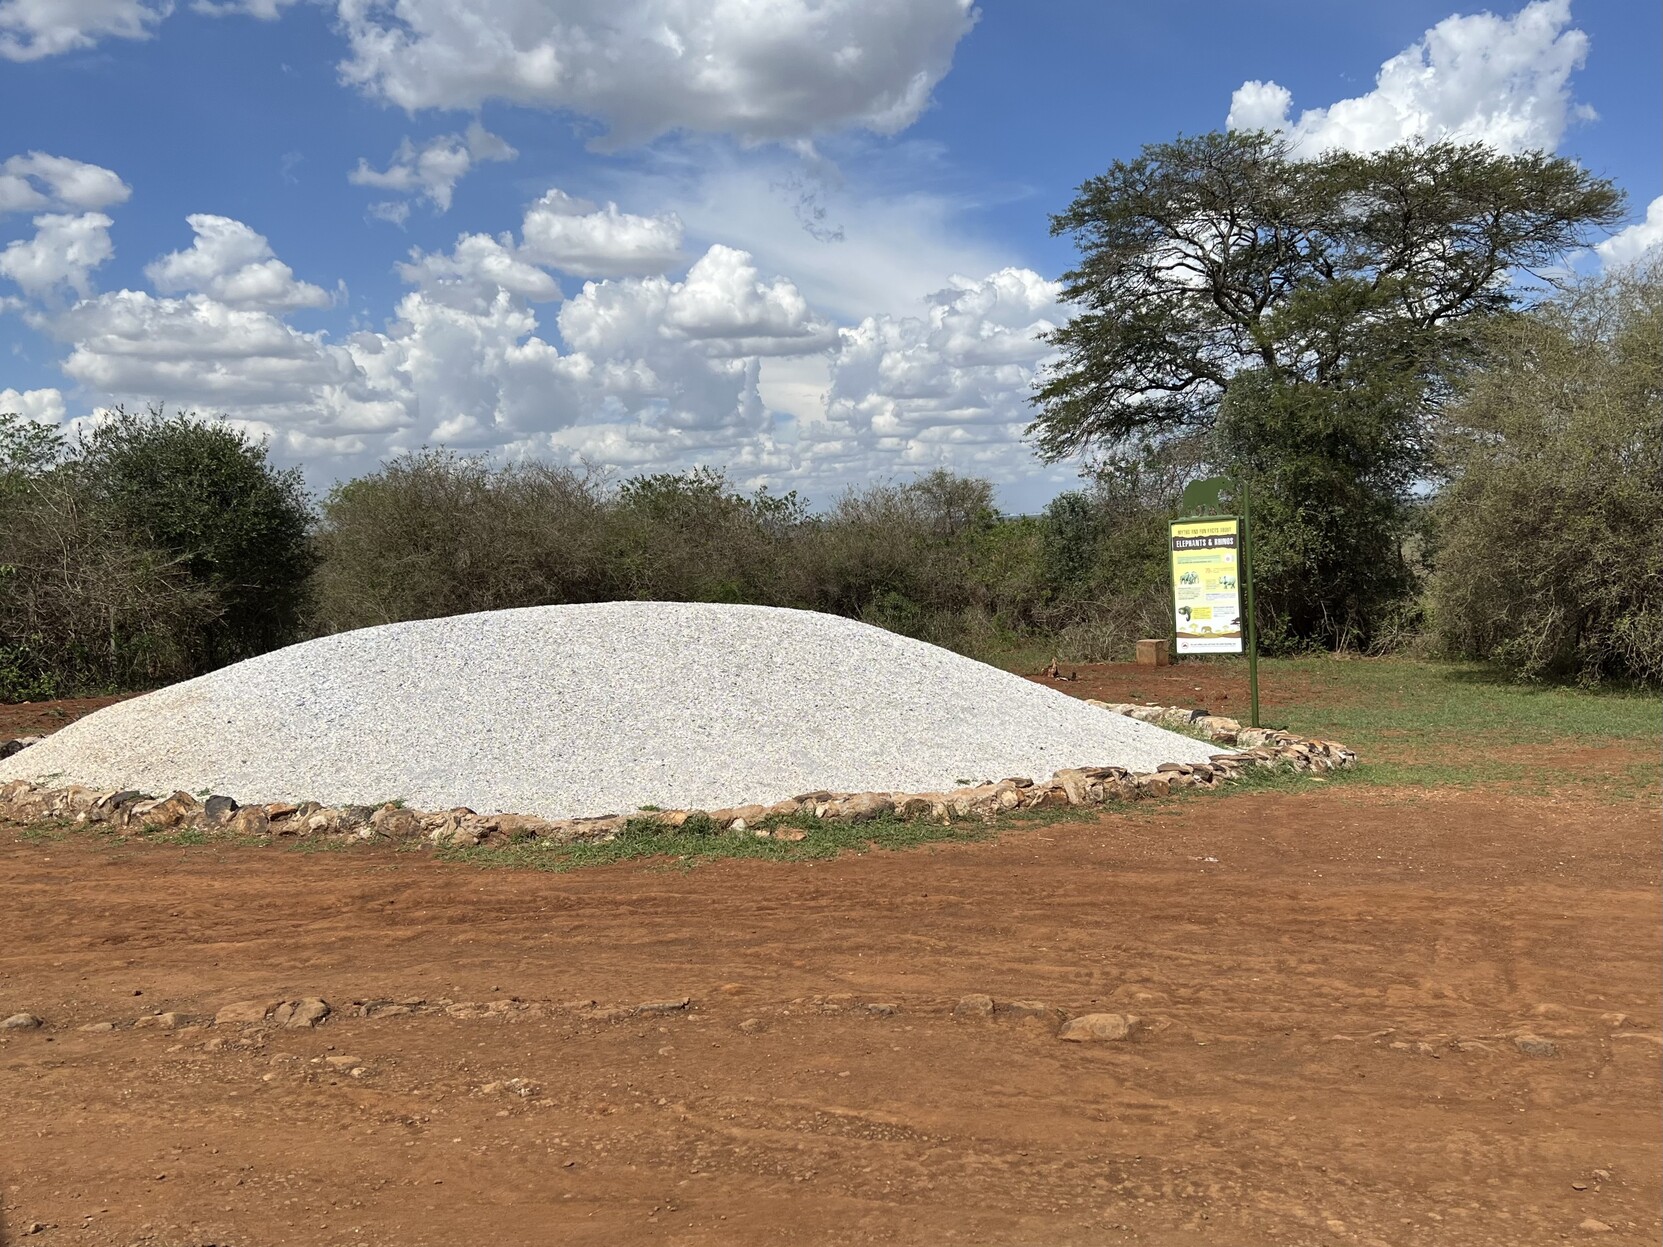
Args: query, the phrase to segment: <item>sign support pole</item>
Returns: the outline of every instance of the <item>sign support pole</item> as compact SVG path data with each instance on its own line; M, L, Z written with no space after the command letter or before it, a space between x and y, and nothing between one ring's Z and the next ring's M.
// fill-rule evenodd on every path
M1242 512L1243 553L1242 562L1243 589L1245 597L1246 637L1250 691L1250 727L1260 728L1257 631L1254 597L1253 547L1249 490L1243 484L1240 488Z

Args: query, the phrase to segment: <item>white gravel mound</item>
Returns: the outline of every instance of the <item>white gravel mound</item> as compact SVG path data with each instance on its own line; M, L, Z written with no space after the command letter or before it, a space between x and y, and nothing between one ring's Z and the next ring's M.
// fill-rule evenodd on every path
M296 645L106 708L0 763L0 777L104 788L227 794L245 803L314 800L333 806L402 800L419 810L456 807L557 817L626 812L645 806L712 809L782 799L817 789L919 793L1012 776L1043 780L1065 766L1116 765L1143 772L1169 761L1204 762L1218 747L1126 718L943 649L833 615L755 606L622 602L498 611L368 628Z

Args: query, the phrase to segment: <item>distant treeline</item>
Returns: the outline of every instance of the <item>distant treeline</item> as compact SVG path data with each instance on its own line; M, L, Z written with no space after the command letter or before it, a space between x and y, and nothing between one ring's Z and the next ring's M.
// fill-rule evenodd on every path
M0 414L0 700L36 699L173 682L314 635L403 620L528 605L634 599L753 603L835 612L994 661L1122 659L1136 638L1168 634L1166 530L1185 482L1221 468L1219 444L1184 437L1096 463L1080 489L1060 495L1039 517L1001 517L989 482L937 470L909 482L870 484L815 512L795 495L740 490L716 469L621 480L538 462L503 464L435 449L403 455L315 500L256 443L225 422L156 411L117 414L74 443L47 426ZM1530 313L1497 319L1481 361L1426 423L1437 474L1376 498L1344 499L1279 460L1256 473L1260 631L1273 651L1401 648L1494 661L1522 678L1663 681L1663 283L1651 273L1584 284ZM1357 531L1375 506L1407 509L1385 548Z

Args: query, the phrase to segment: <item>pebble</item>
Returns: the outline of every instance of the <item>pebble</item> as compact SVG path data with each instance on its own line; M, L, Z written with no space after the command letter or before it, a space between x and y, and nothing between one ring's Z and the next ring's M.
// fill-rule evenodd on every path
M1515 1036L1513 1042L1516 1049L1524 1055L1541 1058L1550 1058L1558 1056L1558 1049L1555 1043L1543 1037L1528 1033Z
M1590 1217L1585 1219L1580 1223L1578 1228L1586 1232L1595 1233L1611 1232L1613 1227L1606 1223L1595 1218Z
M985 1019L993 1017L995 1006L992 997L982 994L970 994L960 998L953 1008L953 1016L961 1018Z
M44 1024L41 1018L30 1013L20 1012L6 1018L0 1022L0 1029L29 1030L41 1028Z

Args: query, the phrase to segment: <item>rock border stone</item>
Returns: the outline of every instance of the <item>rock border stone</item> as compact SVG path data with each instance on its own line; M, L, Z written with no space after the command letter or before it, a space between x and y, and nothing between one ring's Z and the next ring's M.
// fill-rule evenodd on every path
M767 820L807 812L820 819L856 823L889 816L947 824L1022 810L1088 806L1160 796L1185 788L1213 789L1239 778L1248 769L1266 767L1318 772L1354 768L1358 755L1338 742L1305 738L1283 730L1243 727L1238 721L1201 710L1087 700L1086 704L1233 748L1200 764L1165 762L1152 772L1136 773L1115 766L1067 768L1042 781L1018 777L941 792L809 792L784 801L714 810L656 810L556 819L510 813L482 814L464 807L441 811L411 810L396 803L326 807L317 802L241 804L228 795L195 796L182 790L160 797L134 790L106 791L75 785L57 788L17 779L0 786L0 815L20 822L53 819L105 825L119 834L196 829L214 833L260 837L321 836L368 841L424 841L436 847L468 847L533 839L558 844L606 842L635 820L653 820L669 831L693 823L726 831L750 831L759 838L803 839L801 828L768 828ZM7 756L43 738L29 737L0 743L0 756Z

